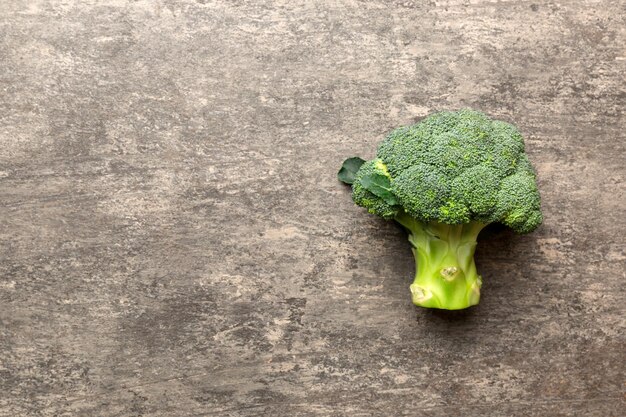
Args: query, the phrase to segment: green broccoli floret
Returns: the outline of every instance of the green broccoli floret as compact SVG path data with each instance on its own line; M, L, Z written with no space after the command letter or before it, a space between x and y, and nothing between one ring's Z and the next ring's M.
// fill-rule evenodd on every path
M363 181L364 177L372 175L382 175L392 180L385 166L379 158L363 163L357 172L355 180L352 186L353 193L352 196L356 204L367 209L369 213L377 215L386 219L393 219L398 213L399 207L396 205L390 205L384 200L373 193L363 186Z
M410 287L414 304L419 306L453 310L466 308L479 302L482 279L477 273L473 258L478 234L489 223L501 223L520 233L530 233L543 222L535 172L525 153L523 137L515 127L505 122L492 120L482 113L467 109L454 112L441 112L429 116L417 124L399 128L391 132L379 146L376 158L366 162L357 158L350 159L350 166L344 164L339 179L352 185L352 197L356 204L381 217L395 220L407 229L416 261L416 273L414 281Z

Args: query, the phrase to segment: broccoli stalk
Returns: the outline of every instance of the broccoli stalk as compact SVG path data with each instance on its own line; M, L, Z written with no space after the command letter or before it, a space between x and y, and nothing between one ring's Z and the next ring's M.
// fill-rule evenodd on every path
M451 225L435 222L426 222L420 221L403 212L394 218L400 224L408 230L408 239L412 246L412 250L416 264L416 271L414 280L410 287L413 302L416 306L454 310L462 309L478 304L480 297L480 288L482 284L482 280L476 269L474 257L478 234L486 225L479 222L470 222L465 224Z
M410 288L413 302L418 306L453 310L466 308L479 302L482 279L477 273L473 258L478 234L489 223L501 223L512 228L516 233L530 233L542 223L542 216L535 172L524 151L524 139L515 127L502 121L492 120L480 112L465 109L457 112L441 112L429 116L417 124L396 129L390 133L380 145L375 158L367 161L355 157L346 160L338 174L339 180L352 185L352 198L356 204L387 220L395 220L408 230L416 262L416 276Z

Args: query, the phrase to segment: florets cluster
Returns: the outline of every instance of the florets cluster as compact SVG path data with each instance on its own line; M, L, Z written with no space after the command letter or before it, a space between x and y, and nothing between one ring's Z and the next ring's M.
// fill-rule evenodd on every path
M415 125L399 128L391 132L380 145L375 159L364 163L357 172L353 185L353 198L356 204L381 217L391 220L403 211L417 219L425 222L434 221L447 224L460 224L475 221L483 223L501 222L522 234L533 230L541 223L540 198L537 188L535 172L525 154L523 137L515 127L505 122L492 120L482 113L471 110L461 110L457 112L442 112L431 115ZM382 198L369 191L362 183L364 178L369 178L373 174L388 177L390 197Z

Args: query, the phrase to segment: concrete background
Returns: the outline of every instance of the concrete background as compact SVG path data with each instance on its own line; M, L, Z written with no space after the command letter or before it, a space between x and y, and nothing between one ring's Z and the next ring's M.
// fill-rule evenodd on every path
M50 1L0 0L0 416L619 416L625 410L625 139L626 9L622 1L271 1ZM371 157L386 132L435 111L468 106L517 124L526 137L528 154L538 170L546 222L537 232L522 237L495 226L482 233L476 260L485 281L479 307L453 314L418 309L411 305L408 287L415 266L402 229L356 208L334 175L345 156Z

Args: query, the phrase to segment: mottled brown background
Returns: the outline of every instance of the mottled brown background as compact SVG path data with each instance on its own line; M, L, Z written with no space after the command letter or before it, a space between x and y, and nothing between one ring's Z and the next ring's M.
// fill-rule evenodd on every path
M625 408L625 139L626 7L622 1L381 1L170 1L0 0L0 416L18 416L622 416ZM515 122L527 138L527 150L538 171L546 222L537 232L522 237L495 227L483 233L476 261L485 281L481 306L454 315L412 307L407 289L415 266L402 230L357 208L334 176L343 158L356 154L370 159L383 135L394 127L414 122L430 112L465 106L480 109L495 117Z

